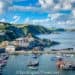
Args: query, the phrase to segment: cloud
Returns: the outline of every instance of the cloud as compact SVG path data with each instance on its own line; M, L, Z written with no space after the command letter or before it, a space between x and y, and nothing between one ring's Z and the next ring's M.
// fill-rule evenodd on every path
M75 9L74 10L73 8L72 13L75 18Z
M4 6L6 4L1 1L0 2L0 14L2 14L4 10Z
M48 9L54 6L54 4L53 0L39 0L39 3L42 5L40 6L46 9Z
M39 24L44 25L42 24L46 24L50 25L51 24L51 20L53 24L57 24L53 22L56 21L57 21L59 25L60 23L65 24L70 24L71 21L70 20L75 17L75 6L74 8L73 4L75 1L75 0L37 0L39 1L35 4L39 4L36 6L32 5L34 6L28 6L16 5L12 2L17 2L24 1L25 3L25 0L0 0L0 14L1 14L6 11L8 10L11 11L11 10L14 11L26 11L39 12L39 13L42 12L47 12L48 13L48 17L45 19L33 19L33 20L29 18L27 18L25 19L25 23ZM64 14L63 12L62 14L58 12L62 10L64 11L67 10L71 10L72 12L72 14L67 14L72 16L66 16L62 15ZM16 14L13 18L12 24L13 23L15 23L19 21L20 17L21 16L16 16ZM60 19L59 21L57 20ZM65 20L64 18L65 16ZM62 19L62 23L61 21ZM72 23L74 23L73 21Z
M11 6L12 0L0 0L0 14L2 14L6 11L7 11L9 6Z
M59 12L61 10L73 10L73 8L74 8L72 4L74 1L72 0L37 0L39 1L35 4L39 4L35 6L33 5L34 6L29 6L15 5L15 4L11 6L10 5L8 9L11 11L11 10L15 11L19 10L20 11L26 11L39 12L49 12L47 13L55 12ZM6 1L10 1L12 3L14 1L15 2L17 2L22 1L20 0L10 0L12 1L8 0ZM25 0L22 0L23 1Z
M38 25L43 25L44 26L49 24L49 25L51 24L47 22L49 22L49 18L41 19L34 19L26 18L24 21L25 24L29 24Z
M54 8L54 10L61 10L61 4L56 4Z
M62 5L63 5L62 8L62 9L66 10L70 10L72 7L71 3L69 1L65 0Z
M32 24L30 18L27 17L24 21L25 24Z
M66 25L64 26L68 25L66 26L73 25L75 24L75 21L73 20L69 20L65 21L57 21L57 23L55 24L62 25Z
M75 2L75 0L70 0L71 3Z
M72 4L75 0L38 0L38 2L34 4L39 4L36 6L24 6L20 5L16 5L12 2L17 2L24 1L24 2L27 0L0 0L0 12L4 12L2 11L7 10L9 9L10 11L13 10L14 12L14 10L18 11L16 10L23 11L29 11L36 12L34 11L39 12L39 11L42 12L53 12L51 11L56 12L60 10L72 10ZM2 6L3 6L3 7L2 8Z
M71 10L72 8L72 2L74 2L75 0L39 0L39 2L42 8L44 8L50 10Z
M3 0L6 2L10 4L14 3L13 2L13 0Z
M57 13L53 13L55 14L48 14L48 16L51 20L55 20L61 16L63 14Z
M5 18L1 18L3 19L0 19L0 22L6 22Z
M72 28L75 23L75 19L73 15L72 17L72 13L71 15L67 15L59 13L55 13L51 14L49 13L47 18L39 19L30 19L29 17L24 20L24 23L27 24L40 25L47 27L65 27L63 28L68 27L70 28L72 25Z
M12 6L8 9L11 10L18 10L23 11L34 10L37 8L35 7L27 6L23 6L15 5L13 6Z
M37 7L31 6L21 6L15 5L10 7L9 6L9 10L17 11L15 10L24 11L28 11L37 12L41 13L39 12L54 12L52 11L51 11Z
M21 2L26 1L28 0L13 0L16 2Z
M19 21L20 20L20 16L15 15L14 17L13 15L13 21L11 21L11 23L15 23Z

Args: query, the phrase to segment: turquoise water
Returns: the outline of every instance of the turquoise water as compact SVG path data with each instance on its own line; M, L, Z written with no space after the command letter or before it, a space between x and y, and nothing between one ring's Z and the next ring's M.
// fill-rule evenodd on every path
M16 55L10 55L9 59L8 60L7 64L4 68L3 70L3 74L1 75L75 75L75 71L61 71L59 72L56 67L56 61L54 57L57 55L50 55L52 54L46 55L48 54L44 54L42 55L41 55L38 57L39 63L38 69L36 70L29 69L27 65L29 61L33 59L32 56L33 55L20 55L14 56ZM62 58L67 61L70 60L71 61L75 61L74 57L75 58L75 56L73 57L66 57Z

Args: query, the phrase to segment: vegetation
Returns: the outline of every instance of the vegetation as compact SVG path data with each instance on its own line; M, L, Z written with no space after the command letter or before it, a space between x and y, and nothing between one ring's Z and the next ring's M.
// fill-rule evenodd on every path
M0 33L4 33L5 34L0 34L0 42L7 40L8 41L12 41L16 39L17 38L26 36L29 32L30 33L34 36L33 37L37 38L35 36L35 35L44 34L49 34L53 32L54 31L58 31L62 30L63 32L63 29L58 29L60 30L55 29L51 30L53 29L48 29L42 26L36 25L27 25L21 24L23 25L16 24L12 24L8 23L0 22Z

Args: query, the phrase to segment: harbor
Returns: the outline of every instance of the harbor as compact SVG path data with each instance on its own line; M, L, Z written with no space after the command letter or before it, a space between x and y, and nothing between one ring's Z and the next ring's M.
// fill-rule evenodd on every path
M56 66L56 61L59 57L55 54L46 54L38 55L38 58L34 58L34 54L31 54L27 55L10 55L8 61L7 60L7 65L3 68L2 73L2 75L10 75L12 72L12 75L18 75L16 74L21 75L27 75L25 74L29 75L27 74L32 75L32 74L35 75L60 75L58 74L63 75L67 75L65 74L72 75L70 74L74 75L75 73L75 71L62 71L64 70L60 71L58 70ZM75 59L75 56L69 57L71 56L64 57L66 56L62 57L66 62L71 61L71 62L75 62L74 57ZM33 63L31 67L30 65L32 64L29 62L33 61L31 62ZM35 64L34 60L35 62L36 60L36 66L34 66ZM39 61L39 65L38 63ZM16 63L18 64L15 64Z
M1 50L0 50L2 53L0 53L2 58L1 59L2 59L1 61L1 65L3 64L4 66L1 66L0 73L1 73L1 75L11 75L12 72L12 75L26 75L27 74L27 75L66 75L67 74L67 75L74 75L75 74L75 71L74 70L72 71L73 70L65 71L65 70L63 70L61 71L57 69L56 64L57 61L59 58L62 58L64 61L66 61L66 62L72 62L72 63L75 63L75 46L74 45L75 45L75 43L73 39L75 38L75 36L72 36L72 39L69 38L68 36L65 36L64 38L62 38L63 37L63 34L62 33L61 34L51 34L52 36L50 37L50 35L47 38L49 38L50 37L50 39L55 40L55 41L60 41L62 43L54 46L56 46L48 47L48 48L45 48L43 50L40 50L39 46L38 47L35 47L33 49L28 49L26 50L26 48L24 48L25 44L23 45L24 42L23 41L19 41L19 46L21 45L21 46L23 46L23 48L22 47L17 49L16 48L15 45L12 45L12 44L10 45L10 44L8 44L8 42L6 42L1 45L4 45L4 46L7 45L4 50L4 48L1 48ZM4 56L3 55L2 53L7 53L8 58L6 60L5 59L3 59ZM45 36L39 36L45 38ZM65 37L67 38L67 41L65 40ZM22 40L22 39L17 39L17 40ZM67 42L72 42L72 44ZM3 63L4 61L6 61L6 63ZM55 36L59 38L55 38ZM57 36L60 35L61 37ZM69 33L67 33L69 35ZM60 41L61 38L61 41ZM23 39L25 39L23 38ZM73 34L74 34L74 33ZM62 35L61 34L62 34ZM65 34L66 35L66 34ZM63 40L63 41L62 40ZM63 42L64 41L64 42ZM17 42L18 43L18 42ZM2 50L2 51L1 50ZM3 56L3 57L2 57ZM12 65L13 64L13 65Z
M42 46L33 47L33 44L32 46L30 45L32 48L32 49L27 48L26 50L27 44L28 43L25 43L24 39L25 39L25 37L23 38L17 39L16 43L14 42L16 41L10 42L8 42L6 41L1 44L6 48L1 48L0 51L1 56L0 57L1 57L1 61L0 65L1 65L0 71L1 75L11 75L12 72L12 75L67 75L65 74L69 75L73 75L75 74L75 70L73 70L72 72L71 67L69 71L63 70L59 71L61 70L58 70L56 63L59 58L61 58L64 60L62 61L75 63L75 41L73 40L74 38L75 40L74 32L69 33L67 32L65 33L57 34L43 35L41 36L40 34L40 38L44 38L46 37L47 39L50 37L50 39L56 41L60 42L60 44L56 45L46 48L42 48L42 50L39 48ZM74 35L72 37L70 36L72 39L68 38L70 37L67 37L70 35L72 34ZM2 53L6 53L8 54L4 56ZM9 57L7 59L3 59L7 56ZM67 34L68 35L68 36L66 36L65 37L63 36ZM16 49L16 45L19 45ZM14 45L12 44L13 42L15 45ZM67 40L64 39L67 38ZM23 47L18 47L21 46ZM47 37L45 36L47 36L49 37ZM24 45L26 44L26 46Z
M75 75L75 0L0 0L0 75Z

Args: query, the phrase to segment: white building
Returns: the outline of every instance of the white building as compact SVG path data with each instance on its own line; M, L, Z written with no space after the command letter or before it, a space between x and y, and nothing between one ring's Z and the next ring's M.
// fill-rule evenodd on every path
M15 52L15 46L9 45L10 46L6 46L6 52L11 53Z
M16 45L19 46L24 47L28 47L29 45L29 43L27 39L25 38L20 38L16 39Z
M19 38L14 41L13 42L14 45L24 47L28 47L30 42L35 40L34 39L33 37L27 38L29 37L21 37L23 38Z

